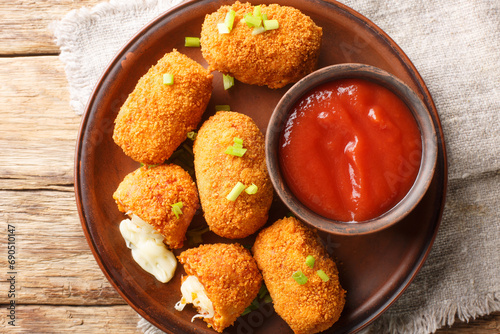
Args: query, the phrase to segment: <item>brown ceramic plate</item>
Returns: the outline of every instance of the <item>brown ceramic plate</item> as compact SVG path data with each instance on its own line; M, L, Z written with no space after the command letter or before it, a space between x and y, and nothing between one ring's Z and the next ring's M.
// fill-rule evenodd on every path
M113 122L120 107L139 79L161 56L175 48L206 66L199 48L184 48L184 36L199 36L204 16L233 1L215 1L203 0L183 4L168 11L149 24L122 49L106 70L90 99L80 130L75 161L75 178L77 203L82 225L92 251L103 272L121 295L137 312L162 330L174 333L214 333L200 320L189 322L195 311L189 307L178 313L173 307L180 298L180 278L184 271L180 265L172 282L163 285L141 269L133 260L118 229L119 223L124 217L118 210L112 198L112 194L126 174L140 165L128 158L112 140ZM334 1L299 0L271 1L296 7L311 17L323 30L323 43L320 56L319 67L351 61L374 65L394 74L416 91L430 111L438 136L439 148L436 172L429 190L420 204L404 221L388 229L371 235L359 237L345 237L322 235L328 250L338 260L341 282L347 291L347 302L341 318L328 332L335 333L354 332L370 323L393 303L409 284L421 267L429 252L441 219L446 190L447 170L444 140L437 112L431 97L422 79L403 51L379 28L355 11ZM204 118L213 114L215 104L229 104L233 110L250 115L264 133L273 108L289 86L279 90L246 85L239 82L228 91L223 91L221 75L214 72L214 91ZM267 305L238 319L234 326L227 329L227 333L248 333L291 332L287 325ZM289 211L277 200L271 209L270 222L282 217ZM205 242L225 241L208 232L205 236ZM192 224L204 224L200 213ZM253 241L251 237L238 242L249 245Z

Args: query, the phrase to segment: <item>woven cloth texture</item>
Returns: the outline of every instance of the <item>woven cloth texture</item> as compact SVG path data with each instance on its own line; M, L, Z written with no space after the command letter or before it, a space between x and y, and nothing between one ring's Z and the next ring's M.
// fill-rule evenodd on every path
M444 326L453 324L456 320L465 321L500 310L500 226L498 209L500 202L500 2L485 0L454 0L434 1L412 0L344 0L343 3L361 13L381 28L399 45L414 64L425 82L435 102L442 124L446 142L449 168L448 194L442 223L428 259L410 286L396 302L364 331L371 333L431 333ZM178 2L178 0L112 0L93 7L70 11L62 20L50 26L61 51L60 58L65 65L72 109L78 114L83 114L88 99L96 82L116 52L148 22ZM141 318L138 325L146 334L161 332Z

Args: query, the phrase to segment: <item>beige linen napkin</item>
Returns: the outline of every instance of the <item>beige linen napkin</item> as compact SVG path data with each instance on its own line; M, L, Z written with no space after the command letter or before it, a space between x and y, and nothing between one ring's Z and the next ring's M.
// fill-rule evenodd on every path
M393 305L365 331L372 333L430 333L443 326L453 324L456 319L465 321L500 310L500 224L498 212L500 201L500 1L455 0L435 1L413 0L344 0L343 3L360 12L388 33L412 60L431 92L441 119L447 144L449 165L449 184L447 202L442 223L429 258L411 285ZM162 0L137 0L121 1L115 0L91 8L72 11L62 20L53 25L56 40L61 50L61 59L65 64L71 98L71 105L77 114L81 114L97 79L119 48L146 23L167 9L176 1ZM157 329L142 319L138 324L146 333L159 333Z

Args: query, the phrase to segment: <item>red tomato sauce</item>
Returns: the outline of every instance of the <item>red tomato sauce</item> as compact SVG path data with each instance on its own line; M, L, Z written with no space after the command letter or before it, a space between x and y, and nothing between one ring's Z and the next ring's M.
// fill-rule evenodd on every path
M413 115L404 102L388 89L366 80L358 79L342 79L323 84L306 93L295 105L289 115L280 139L279 157L281 167L286 183L301 202L320 215L334 220L363 222L379 216L397 204L406 194L412 186L418 173L422 151L421 134Z

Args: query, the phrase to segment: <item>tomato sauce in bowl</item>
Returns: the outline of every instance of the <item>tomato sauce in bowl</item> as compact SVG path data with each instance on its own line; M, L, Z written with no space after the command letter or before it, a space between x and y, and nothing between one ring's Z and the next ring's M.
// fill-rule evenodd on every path
M422 142L420 129L412 113L401 99L388 89L368 80L356 78L345 78L324 83L309 91L298 100L290 111L280 135L278 155L283 177L293 194L306 206L315 212L329 219L347 222L353 221L360 222L376 218L389 210L405 197L417 178L422 156Z

